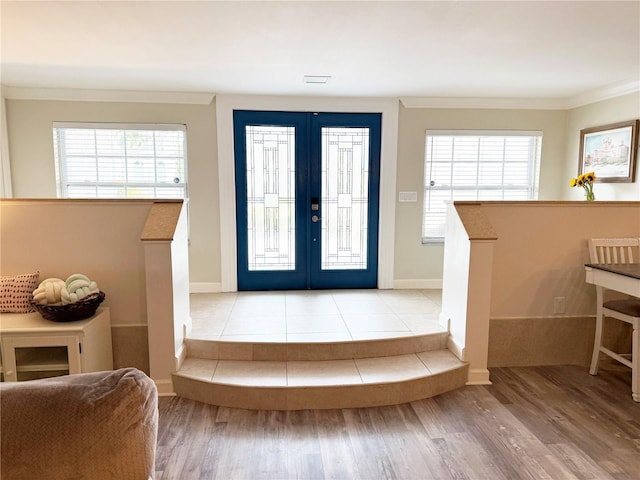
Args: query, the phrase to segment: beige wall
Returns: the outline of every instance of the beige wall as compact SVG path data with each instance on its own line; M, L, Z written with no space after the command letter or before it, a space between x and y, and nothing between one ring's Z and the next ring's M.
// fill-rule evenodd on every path
M17 198L56 198L55 172L53 154L52 123L58 121L80 122L167 123L185 124L187 128L187 137L190 244L190 270L191 282L220 282L220 235L218 201L218 177L216 139L215 104L201 105L62 101L6 100L7 115L13 194Z
M592 347L596 302L594 286L585 283L584 264L589 261L587 242L589 238L604 237L640 237L640 202L573 202L508 204L492 203L483 204L483 209L498 238L494 245L491 288L489 366L506 366L556 364L589 364ZM554 313L554 297L565 297L565 313ZM631 340L628 332L620 338ZM624 351L630 344L616 347Z
M584 264L589 262L588 239L598 237L640 237L640 202L532 202L457 202L448 210L441 321L450 323L449 348L469 363L469 383L481 383L489 380L487 367L566 364L588 365L593 344L596 305L595 286L586 283ZM630 352L630 328L620 329L619 325L606 325L604 344L618 352ZM553 311L555 297L562 297L567 305L564 312Z
M580 141L580 130L586 128L593 127L640 118L640 91L629 95L622 96L573 109L569 113L566 144L566 153L562 177L567 180L577 175ZM597 200L620 200L624 201L633 200L640 200L640 165L636 165L636 183L597 183L594 189ZM562 188L562 196L557 198L576 200L581 200L585 193L578 188Z
M534 130L543 132L543 142L540 179L540 199L553 199L558 197L561 184L558 180L564 168L563 161L565 149L565 130L568 112L560 110L515 110L400 108L399 121L397 191L418 191L418 203L398 203L396 213L396 226L395 279L442 279L443 245L421 245L421 234L424 167L424 155L425 133L426 129L469 129Z
M148 372L147 312L144 250L140 237L154 201L77 201L59 200L52 202L37 200L6 200L0 202L0 272L3 276L39 271L41 280L51 277L66 279L72 273L84 273L97 283L106 296L103 306L109 307L113 334L114 367L134 366Z
M395 243L394 260L394 277L397 286L427 286L438 287L442 277L443 245L421 245L421 230L424 148L425 129L511 129L544 131L539 198L544 200L581 199L581 192L568 187L568 181L577 171L577 153L580 128L640 117L640 94L636 93L572 110L544 110L409 108L400 106L396 190L418 192L418 203L396 203ZM51 131L53 121L84 121L166 123L183 123L187 125L188 152L190 247L190 281L207 285L219 284L221 280L220 230L215 102L210 105L14 100L7 100L7 116L14 196L19 198L52 197L56 196ZM640 200L640 183L629 184L600 184L595 187L598 200Z
M543 142L540 175L539 200L583 200L584 193L580 189L568 187L569 180L577 174L580 130L584 128L627 120L640 118L640 93L637 92L569 110L534 110L410 108L400 106L398 150L397 191L418 191L418 203L397 203L395 241L395 279L410 279L435 280L442 279L443 245L421 245L421 226L425 130L430 129L496 129L539 130L543 132ZM640 201L640 174L636 172L636 182L624 184L597 184L595 188L597 200Z
M587 242L588 238L605 237L640 237L640 204L636 202L598 202L590 203L580 202L528 202L521 204L483 203L483 209L498 236L494 249L494 260L492 277L491 318L544 317L553 316L553 297L566 297L566 312L561 316L574 316L593 315L595 311L595 289L584 282L584 264L589 261Z

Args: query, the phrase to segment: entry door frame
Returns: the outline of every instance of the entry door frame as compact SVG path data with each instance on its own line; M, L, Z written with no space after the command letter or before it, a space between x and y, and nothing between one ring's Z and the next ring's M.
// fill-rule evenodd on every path
M233 136L233 110L252 110L304 112L313 111L354 113L382 113L380 176L380 198L378 232L378 289L393 289L396 178L397 166L397 146L399 101L395 99L337 98L248 96L222 95L215 98L217 129L221 263L221 292L237 292L237 253L235 193L235 174Z

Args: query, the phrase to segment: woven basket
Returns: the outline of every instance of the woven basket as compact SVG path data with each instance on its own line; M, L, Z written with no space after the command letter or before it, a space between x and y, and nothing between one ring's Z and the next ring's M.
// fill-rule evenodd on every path
M41 314L43 318L57 322L68 322L80 320L88 318L94 315L99 305L104 300L106 296L104 292L98 292L89 295L77 302L71 304L60 306L42 305L37 303L32 300L30 302L33 308Z

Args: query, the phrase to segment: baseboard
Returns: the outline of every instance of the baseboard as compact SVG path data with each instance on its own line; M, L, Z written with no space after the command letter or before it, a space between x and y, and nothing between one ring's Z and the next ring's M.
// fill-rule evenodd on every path
M465 385L491 385L492 383L489 377L489 369L470 369L468 373L468 379Z
M394 289L442 289L442 279L397 279L393 281Z
M193 328L193 322L191 316L189 316L188 321L182 325L183 333L183 339L187 338L190 334Z
M590 362L593 343L595 319L591 316L548 316L550 317L494 318L490 319L487 367L509 367L555 365L578 365L587 366Z
M187 349L185 344L183 343L178 349L178 351L176 355L176 371L180 370L181 367L185 360L187 356Z
M457 358L463 361L464 361L464 354L465 350L464 347L455 342L455 341L451 335L447 338L447 349L453 353Z
M162 380L158 380L154 379L158 392L158 396L176 396L173 388L173 383L171 379Z
M399 280L394 280L393 285L393 289L442 289L442 279L403 279ZM190 282L190 293L218 293L222 292L222 282Z
M438 317L438 324L447 330L447 332L450 332L450 326L451 318L446 315L442 312L441 311Z
M222 286L221 282L192 282L189 287L190 293L218 293L222 292Z

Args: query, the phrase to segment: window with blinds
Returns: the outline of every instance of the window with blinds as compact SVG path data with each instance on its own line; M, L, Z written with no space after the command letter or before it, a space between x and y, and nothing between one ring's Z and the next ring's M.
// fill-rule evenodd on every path
M54 152L58 190L58 197L67 198L187 198L186 167L186 129L184 125L75 124L53 123Z
M543 132L502 131L482 131L478 132L462 131L427 131L425 147L424 194L422 239L423 243L440 242L444 239L446 208L447 203L456 200L531 200L537 198L540 158Z

